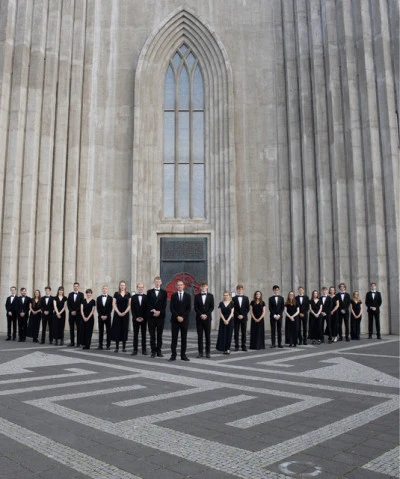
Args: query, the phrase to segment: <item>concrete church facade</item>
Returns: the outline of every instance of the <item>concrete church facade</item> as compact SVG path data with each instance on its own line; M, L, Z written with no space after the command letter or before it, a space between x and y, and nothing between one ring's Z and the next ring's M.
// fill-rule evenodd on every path
M0 198L1 223L0 240L1 294L4 300L12 283L32 290L50 284L55 292L61 283L69 292L75 279L98 294L104 282L116 291L119 279L125 279L132 290L138 280L151 287L153 277L161 272L165 287L180 273L186 273L191 290L205 278L217 300L240 281L249 297L259 288L267 298L274 283L280 284L283 294L304 284L307 292L344 281L350 291L359 290L363 300L372 280L383 294L382 333L399 334L399 6L397 0L218 0L210 1L140 0L0 0L0 181L4 191ZM5 314L0 318L0 330L6 330ZM367 331L366 314L361 331Z

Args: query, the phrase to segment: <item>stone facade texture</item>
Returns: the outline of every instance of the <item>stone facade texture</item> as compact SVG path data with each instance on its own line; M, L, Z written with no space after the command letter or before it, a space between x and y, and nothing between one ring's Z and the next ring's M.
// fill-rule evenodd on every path
M274 283L279 283L284 294L302 284L308 291L344 281L350 291L358 289L363 300L372 280L383 294L382 332L399 334L399 4L397 0L215 0L211 1L185 0L0 0L0 269L0 294L4 299L11 284L42 289L49 283L55 291L62 283L68 292L75 280L99 293L103 282L116 291L119 279L126 279L131 290L140 279L148 288L160 268L160 238L167 236L200 236L208 238L208 278L211 290L219 300L223 291L242 281L249 296L258 288L268 297ZM163 88L168 59L183 42L188 43L198 57L204 76L206 100L206 220L166 220L162 214ZM5 330L5 317L0 318L0 330ZM364 314L363 331L368 323Z

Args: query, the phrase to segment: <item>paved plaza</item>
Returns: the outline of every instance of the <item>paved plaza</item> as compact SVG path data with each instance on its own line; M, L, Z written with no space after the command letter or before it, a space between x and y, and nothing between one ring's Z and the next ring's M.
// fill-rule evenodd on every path
M275 349L233 353L227 357L214 351L210 359L197 359L197 340L194 332L189 332L188 351L191 362L168 362L170 335L167 331L163 351L166 357L131 356L132 346L124 353L41 345L0 340L0 478L5 479L69 479L76 478L111 479L142 479L315 478L381 479L399 476L399 337L387 336L380 341L363 338L359 341Z

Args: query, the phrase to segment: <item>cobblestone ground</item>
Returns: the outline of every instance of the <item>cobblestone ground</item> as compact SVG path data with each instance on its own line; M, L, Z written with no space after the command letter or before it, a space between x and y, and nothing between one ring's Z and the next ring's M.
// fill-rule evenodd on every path
M13 342L0 341L0 478L5 479L61 479L82 478L105 479L147 479L306 478L342 478L365 479L399 477L399 337L388 336L379 341L375 339L288 348L232 353L229 357L213 351L210 359L197 359L197 340L194 332L190 332L188 344L189 361L168 362L170 335L165 333L164 359L141 355L131 356L132 346L125 352L101 351Z

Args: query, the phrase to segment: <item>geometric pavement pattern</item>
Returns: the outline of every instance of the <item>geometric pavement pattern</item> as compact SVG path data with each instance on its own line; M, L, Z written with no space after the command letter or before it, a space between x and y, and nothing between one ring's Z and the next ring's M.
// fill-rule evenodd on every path
M266 340L266 350L232 353L229 357L213 351L210 359L197 359L197 340L195 332L189 331L187 352L191 362L168 362L170 335L167 330L164 334L164 359L130 355L132 344L127 353L48 346L34 346L30 343L0 342L0 475L2 479L57 478L131 479L236 478L350 478L359 479L399 477L399 342L397 337L387 336L382 341L364 340L356 342L301 346L296 348L270 349ZM92 349L98 345L94 336ZM212 345L217 338L213 331Z

